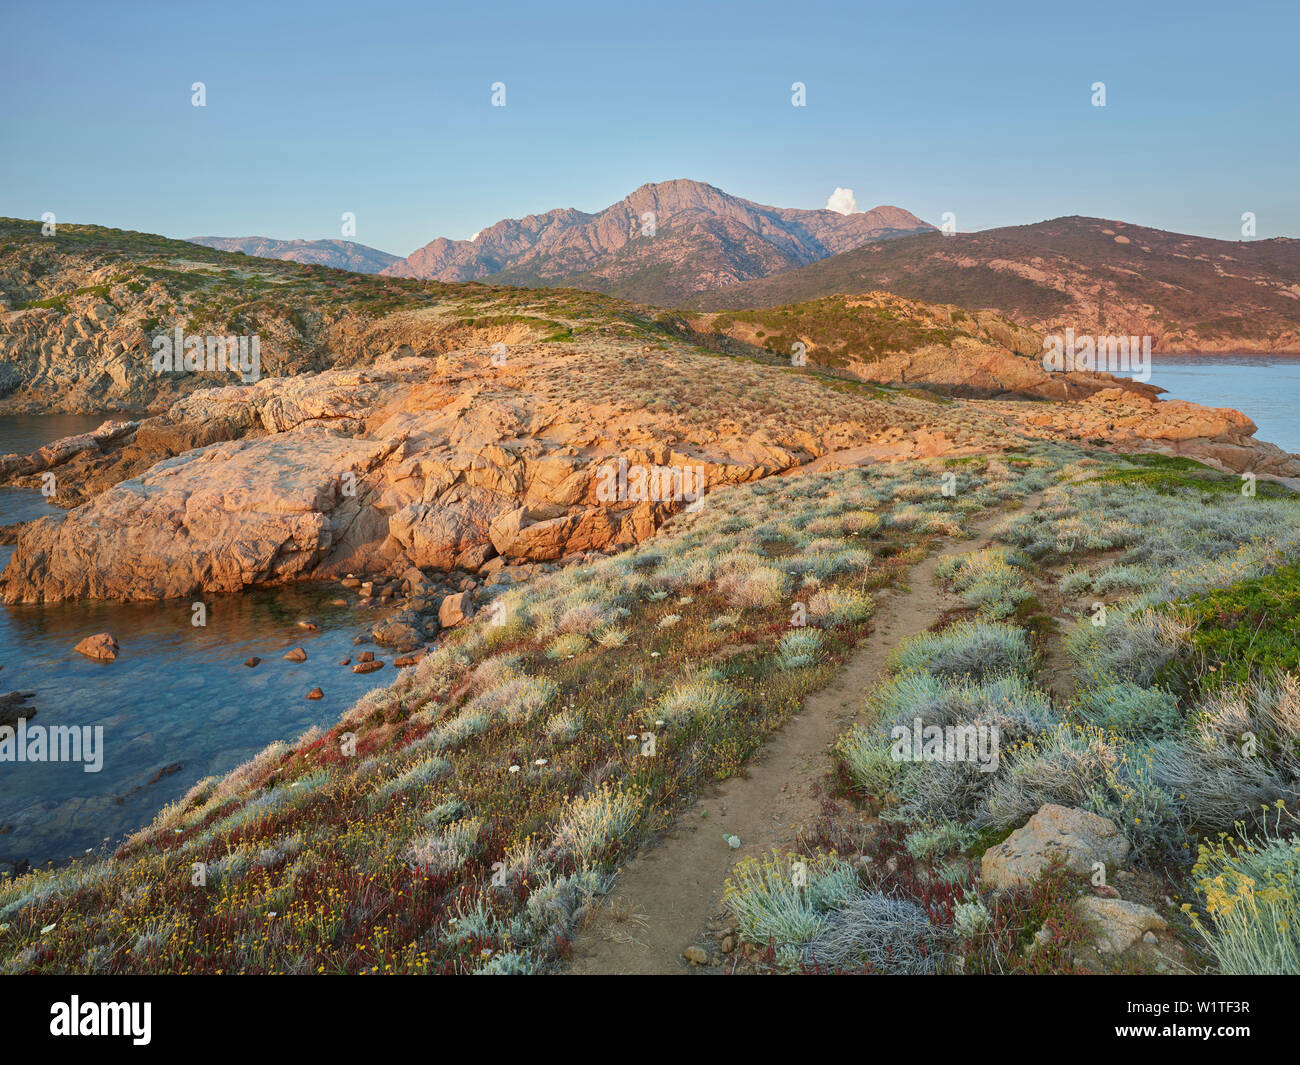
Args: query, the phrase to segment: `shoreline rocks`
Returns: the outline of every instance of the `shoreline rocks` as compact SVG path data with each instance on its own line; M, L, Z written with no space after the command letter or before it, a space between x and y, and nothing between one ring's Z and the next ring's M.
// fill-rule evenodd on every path
M611 384L651 348L625 340L599 340L578 354L539 344L519 349L505 375L480 351L462 351L440 371L435 360L412 355L381 357L365 367L338 368L191 392L154 419L114 423L52 445L17 465L63 464L58 501L80 505L16 529L16 551L0 577L0 600L27 603L82 599L156 600L316 579L337 579L373 606L409 598L422 614L431 613L436 583L425 571L497 574L506 566L560 562L586 552L615 550L642 542L689 504L687 498L642 499L620 481L610 495L610 469L692 471L691 483L702 493L779 474L992 449L1011 441L1008 424L1038 435L1165 447L1282 477L1300 477L1300 460L1253 440L1254 425L1243 414L1153 398L1154 389L1100 375L1067 375L1063 395L1093 394L1063 402L925 401L900 394L887 404L865 402L804 419L785 409L720 412L706 405L630 405ZM717 373L717 358L672 340L664 357L684 379L705 380ZM814 403L825 385L792 381L791 407ZM1016 391L1000 362L987 370L1002 395ZM471 616L466 600L445 607L449 626ZM1018 366L1038 363L989 343L981 358L996 349ZM413 633L393 633L406 646L431 634L412 624Z

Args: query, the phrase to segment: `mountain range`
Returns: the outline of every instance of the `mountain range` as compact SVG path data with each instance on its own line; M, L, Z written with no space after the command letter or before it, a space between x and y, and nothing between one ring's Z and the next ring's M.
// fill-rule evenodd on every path
M1227 241L1169 232L1115 220L1077 216L968 233L944 234L901 207L883 206L852 214L759 205L698 181L678 180L643 185L623 200L594 214L568 208L498 222L467 240L436 239L402 258L348 241L279 241L266 238L193 238L206 247L400 278L453 282L478 281L521 287L576 287L659 306L697 311L746 310L877 291L977 310L991 309L1041 332L1151 336L1154 351L1300 351L1300 239Z
M280 240L258 236L228 238L211 236L189 237L189 242L222 251L243 253L250 256L334 267L360 273L379 273L386 267L398 261L400 257L359 243L338 239L312 240Z
M498 222L478 232L472 240L435 239L403 258L345 241L280 241L257 237L234 238L200 237L191 240L212 248L397 277L450 281L485 280L511 285L579 287L653 303L676 304L699 292L766 277L854 249L870 242L927 231L933 228L906 210L891 205L847 214L828 209L804 210L759 205L698 181L675 180L643 185L621 201L593 214L569 207Z
M499 222L478 233L472 241L435 240L381 271L388 276L460 281L491 278L492 282L528 286L575 286L656 303L673 303L699 292L779 273L880 240L930 230L930 226L906 210L888 205L846 215L835 211L780 208L757 204L698 181L675 180L644 185L622 200L593 215L569 208Z

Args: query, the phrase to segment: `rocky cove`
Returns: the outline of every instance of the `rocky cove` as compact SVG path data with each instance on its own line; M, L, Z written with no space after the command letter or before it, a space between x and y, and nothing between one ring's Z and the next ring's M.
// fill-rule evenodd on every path
M0 606L0 724L17 728L20 717L46 731L62 727L103 730L102 768L88 772L81 762L9 760L0 765L0 870L23 869L114 844L203 777L226 772L276 740L291 740L313 726L327 726L368 689L391 682L396 670L414 662L437 631L439 607L448 625L471 613L473 581L464 574L420 581L348 578L203 596L205 625L195 626L191 599L134 602L99 598ZM23 454L97 430L104 416L56 415L0 417L0 453ZM33 487L0 487L0 525L11 526L45 517L62 520L62 513ZM97 661L73 650L81 640L96 633L111 633L120 645L114 661ZM15 548L0 544L0 570L9 562Z

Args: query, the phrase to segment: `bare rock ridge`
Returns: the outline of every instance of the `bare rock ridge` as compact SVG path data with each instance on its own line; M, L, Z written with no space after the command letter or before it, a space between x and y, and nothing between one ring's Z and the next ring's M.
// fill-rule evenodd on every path
M1008 413L1030 433L1078 441L1106 440L1115 450L1154 450L1193 459L1220 470L1233 473L1249 472L1300 488L1300 459L1276 446L1253 438L1258 426L1242 412L1229 408L1212 408L1181 400L1160 400L1123 388L1106 388L1094 392L1079 402L1036 409L1023 407Z
M76 505L63 517L42 519L23 528L0 583L6 601L52 601L70 598L156 599L357 572L403 575L412 567L477 569L493 559L541 561L639 542L690 501L684 492L663 499L601 494L602 472L621 458L633 467L697 471L701 491L842 458L844 464L964 451L1010 440L992 426L976 426L927 401L904 398L887 406L865 396L841 401L811 377L784 384L793 407L765 412L744 408L743 398L771 384L767 370L749 365L733 373L725 391L716 384L717 358L683 345L658 350L654 366L644 364L650 348L630 341L612 341L567 351L540 344L513 349L508 367L493 366L490 348L426 358L397 353L366 368L339 369L197 392L174 405L164 416L102 429L5 465L21 480L53 462ZM221 438L146 465L137 446L142 435L179 441ZM682 406L681 389L698 399Z
M481 231L471 242L439 238L381 271L387 276L459 281L485 279L514 284L570 284L643 299L683 298L689 294L775 273L880 240L933 228L901 208L886 206L846 216L830 210L783 209L756 204L697 181L676 180L644 185L619 202L593 215L568 208L502 221ZM645 233L646 216L654 215L654 234Z
M677 326L707 344L712 337L724 336L748 349L788 357L793 343L801 343L807 363L841 376L888 385L919 385L947 395L984 398L1012 396L1074 401L1106 388L1153 398L1165 390L1111 373L1087 371L1050 372L1042 366L1043 334L992 311L966 311L958 306L920 303L882 291L859 295L831 297L814 302L764 310L676 317Z
M683 343L654 346L619 338L566 348L541 343L518 345L506 366L494 365L490 347L419 358L403 347L370 365L195 392L159 417L116 423L0 463L9 480L32 484L44 469L55 469L70 512L19 528L15 553L0 578L0 598L33 603L73 598L158 599L356 573L400 577L415 568L471 571L511 562L544 562L644 541L691 500L685 492L654 496L602 491L619 460L644 470L694 471L701 492L777 474L822 471L868 463L1005 449L1029 437L1112 440L1122 449L1167 451L1282 478L1300 477L1300 461L1249 438L1254 427L1241 413L1157 400L1126 388L1103 388L1076 402L953 401L835 392L813 375L780 376L781 399L771 407L746 401L774 387L770 368L738 362L719 380L717 357Z

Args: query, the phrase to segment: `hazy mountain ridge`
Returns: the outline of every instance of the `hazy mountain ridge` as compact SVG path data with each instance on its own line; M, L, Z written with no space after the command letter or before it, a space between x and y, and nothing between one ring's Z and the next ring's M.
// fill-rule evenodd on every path
M339 239L308 240L304 239L282 240L258 236L238 237L201 236L188 238L189 242L222 251L239 252L256 257L298 262L311 265L323 265L360 273L378 273L396 261L401 257L358 243Z

